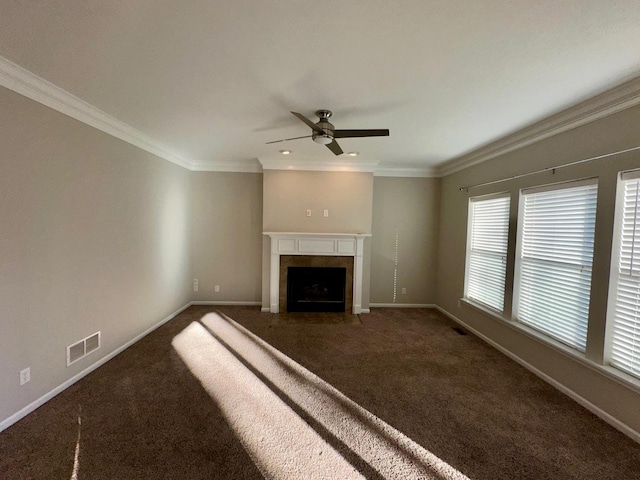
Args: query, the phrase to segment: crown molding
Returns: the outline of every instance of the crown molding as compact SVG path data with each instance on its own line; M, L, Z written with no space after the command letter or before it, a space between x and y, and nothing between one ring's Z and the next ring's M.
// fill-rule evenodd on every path
M5 58L0 55L0 85L28 98L168 161L193 171L245 172L258 173L263 169L372 172L377 176L400 177L442 177L581 126L640 104L640 76L628 81L614 88L482 147L435 167L416 168L412 167L378 167L378 162L351 161L339 159L335 161L324 161L301 159L259 158L262 168L255 162L197 162L180 154L152 137L111 116L68 92Z
M293 161L278 158L268 159L264 158L241 162L202 162L185 157L157 140L108 114L63 89L5 58L0 55L0 85L23 96L48 107L170 162L192 171L217 172L261 173L263 169L332 171L374 172L378 163L340 160L323 161L300 159ZM395 176L407 176L399 174Z
M584 101L491 143L449 161L439 166L437 170L437 176L445 176L496 157L568 131L640 104L640 77L636 77L612 89Z
M262 170L286 170L309 171L326 171L349 172L367 172L374 173L379 162L356 160L349 160L340 158L329 160L330 161L296 157L291 158L259 157L258 160L262 166Z
M164 159L187 169L191 169L193 161L172 150L164 144L100 110L70 93L5 58L0 55L0 85L6 88L88 125Z
M380 166L374 170L374 176L385 177L405 177L428 178L434 178L439 177L437 167L402 167Z

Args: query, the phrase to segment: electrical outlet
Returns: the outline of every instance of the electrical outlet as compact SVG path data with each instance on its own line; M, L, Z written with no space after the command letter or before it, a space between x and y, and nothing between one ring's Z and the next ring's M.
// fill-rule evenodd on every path
M193 288L194 292L198 292L199 287L199 283L198 279L194 279L193 282Z
M324 209L323 213L324 217L328 217L329 215L329 211L328 209Z
M309 217L311 216L311 211L312 210L308 209L306 211L306 216Z
M20 371L20 385L24 385L30 381L30 367L29 367Z
M401 290L401 294L405 294L407 293L407 289L403 287Z
M214 290L215 292L219 292L220 291L220 287L219 285L215 285Z

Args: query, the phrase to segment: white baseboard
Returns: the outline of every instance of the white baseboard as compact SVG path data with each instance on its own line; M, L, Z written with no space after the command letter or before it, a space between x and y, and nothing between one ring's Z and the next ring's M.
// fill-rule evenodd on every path
M143 332L86 368L66 381L12 415L0 422L0 432L6 429L72 385L110 360L126 349L146 336L150 333L169 321L188 308L192 303L190 302L169 315Z
M192 301L189 305L218 305L241 306L261 306L262 304L261 302L249 301Z
M474 334L485 342L551 385L606 422L635 441L640 443L640 433L592 403L580 395L527 362L520 357L484 335L454 315L439 306L435 305L436 309L449 318Z
M436 304L413 304L391 303L370 303L370 308L436 308Z

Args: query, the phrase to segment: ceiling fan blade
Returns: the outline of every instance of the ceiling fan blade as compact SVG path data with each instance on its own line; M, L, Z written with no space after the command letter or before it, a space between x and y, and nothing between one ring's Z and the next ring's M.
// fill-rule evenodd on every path
M389 136L389 129L376 129L354 130L334 130L334 138L343 138L366 137Z
M326 145L336 156L339 155L340 155L344 152L343 151L336 141L334 139L332 142Z
M309 138L313 135L305 135L307 136L294 137L280 140L274 141L266 142L266 144L270 144L282 142L292 140L305 138Z
M316 125L310 120L301 114L296 112L289 112L291 113L310 127L314 131L324 134L325 132Z

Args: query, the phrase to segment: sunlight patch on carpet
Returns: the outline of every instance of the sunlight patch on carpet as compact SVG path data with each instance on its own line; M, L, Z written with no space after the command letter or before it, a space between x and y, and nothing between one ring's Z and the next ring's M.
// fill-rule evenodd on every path
M233 430L261 472L268 478L325 478L327 472L335 471L338 479L364 478L342 458L312 429L238 360L199 323L192 323L171 342L187 365L219 406Z
M212 313L191 324L173 339L173 346L221 410L242 444L265 477L277 479L354 478L469 480L466 476L342 394L336 389L267 343L227 317Z

